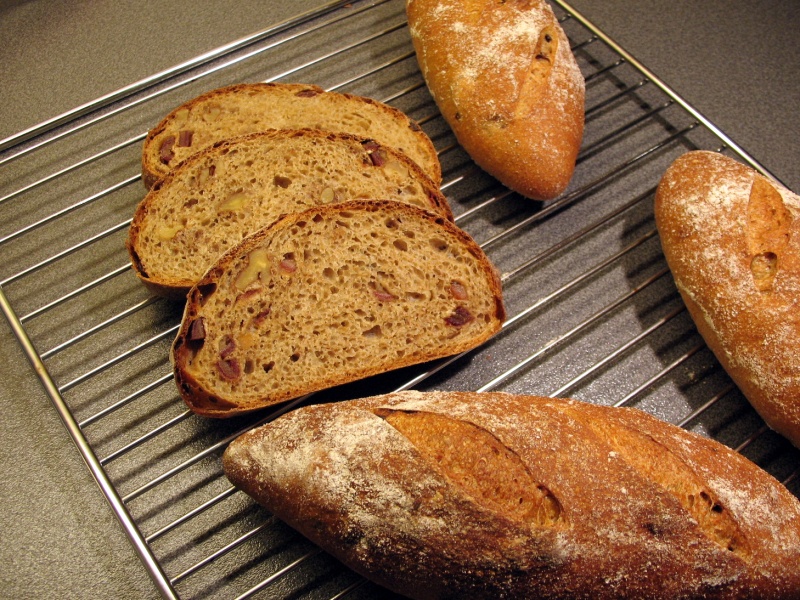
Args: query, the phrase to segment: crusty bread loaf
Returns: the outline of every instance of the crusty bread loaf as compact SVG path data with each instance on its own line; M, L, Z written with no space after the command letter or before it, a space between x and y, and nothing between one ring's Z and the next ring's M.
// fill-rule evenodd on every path
M385 371L466 351L485 341L500 329L504 316L499 277L475 241L442 216L399 202L366 200L325 205L285 217L253 235L224 255L188 294L187 306L172 352L176 381L184 401L197 413L214 417L227 417Z
M437 104L462 146L480 166L507 186L525 196L544 200L557 196L566 188L572 176L583 134L584 116L584 80L570 49L568 40L548 4L542 0L518 0L503 2L492 0L407 0L407 10L410 32L422 73Z
M413 598L516 599L525 598L570 599L800 599L800 502L776 480L740 455L714 441L685 431L634 409L618 409L571 401L493 393L406 392L358 400L300 408L237 438L222 455L228 479L282 519L355 570L386 587Z
M664 253L682 297L699 331L724 368L768 424L800 448L800 197L736 161L718 153L697 151L682 155L667 170L658 188L655 203L656 220Z
M331 132L344 132L373 139L402 151L418 164L438 186L441 182L441 168L433 144L417 124L400 111L373 99L347 94L328 92L317 86L301 84L252 83L234 85L209 91L176 108L148 133L143 146L142 159L143 181L148 188L188 156L218 141L239 135L271 129L318 129Z
M361 198L385 198L413 204L453 219L447 201L435 185L414 162L398 151L368 139L313 130L273 130L221 141L190 157L154 186L137 208L131 224L127 245L135 272L144 283L162 295L184 296L221 254L251 233L270 224L281 215L322 204Z

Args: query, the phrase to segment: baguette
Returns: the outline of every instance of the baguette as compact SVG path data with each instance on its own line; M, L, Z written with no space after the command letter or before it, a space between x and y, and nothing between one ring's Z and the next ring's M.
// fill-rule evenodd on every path
M308 538L359 573L396 592L414 598L516 599L520 598L577 599L800 599L800 503L786 488L748 460L719 443L670 425L635 409L617 409L573 401L493 393L407 392L298 409L235 439L223 454L223 467L230 481Z
M371 138L402 151L415 161L438 186L441 182L441 167L433 144L417 124L400 111L376 100L353 95L325 91L318 86L301 84L252 83L234 85L209 91L177 107L149 132L143 144L142 157L142 175L145 186L149 189L175 166L192 154L222 139L269 129L318 129L331 132L344 132Z
M484 254L471 238L443 217L406 204L390 201L353 201L322 206L288 215L256 233L221 257L189 293L186 309L171 353L179 392L192 411L211 417L228 417L389 370L463 352L482 343L499 330L505 315L498 276Z
M410 33L422 73L434 99L465 151L486 171L523 196L541 200L554 198L563 192L572 177L583 134L585 83L565 35L549 5L542 0L519 0L500 2L485 0L408 0L406 5Z
M660 182L655 199L655 214L664 254L681 295L700 333L721 364L756 410L772 428L800 447L800 197L735 160L713 152L695 151L680 156L668 169Z
M219 142L190 157L154 186L137 208L130 227L127 245L134 271L145 284L159 294L183 297L220 255L252 232L268 225L282 215L325 203L361 198L386 198L414 204L453 219L444 195L416 164L400 152L367 139L312 130L271 130Z

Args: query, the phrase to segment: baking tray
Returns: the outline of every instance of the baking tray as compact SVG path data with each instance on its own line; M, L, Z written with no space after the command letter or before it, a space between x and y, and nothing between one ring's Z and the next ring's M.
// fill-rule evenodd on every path
M402 0L334 2L211 52L0 141L0 305L43 386L161 594L167 598L386 598L389 594L349 571L230 486L221 470L220 455L231 438L296 406L403 389L491 390L571 397L601 404L633 406L737 449L800 495L799 451L768 429L726 375L698 335L676 291L661 252L652 212L654 189L664 171L677 156L692 149L715 149L767 172L706 119L565 2L553 3L587 82L586 133L573 181L560 199L545 203L529 201L504 188L474 165L455 140L428 93L413 55ZM210 421L187 412L172 383L168 354L183 305L152 296L133 276L123 244L133 210L145 193L139 178L139 151L145 132L174 106L211 88L244 81L295 81L373 97L398 107L419 122L435 143L443 166L444 188L460 226L479 242L501 272L509 318L500 334L480 348L459 356L402 370L305 397L274 410L224 421Z

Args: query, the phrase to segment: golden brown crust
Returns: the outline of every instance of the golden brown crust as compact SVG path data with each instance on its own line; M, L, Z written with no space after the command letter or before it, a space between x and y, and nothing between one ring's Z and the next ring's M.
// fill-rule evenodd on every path
M463 147L479 165L507 186L525 196L542 200L556 197L565 189L571 179L582 138L584 121L584 81L570 49L568 40L548 4L540 0L512 0L505 2L481 0L463 3L459 0L408 0L407 9L410 31L422 73L438 106Z
M800 598L800 504L783 486L746 459L718 443L660 421L637 410L602 407L573 401L493 393L447 392L406 392L296 410L240 437L225 452L222 463L230 480L296 529L359 573L397 592L415 598L699 599ZM702 504L706 497L714 500L702 509L713 518L723 515L739 535L737 548L720 542L714 522L699 523L691 503ZM544 519L514 508L513 493L522 501L550 498ZM425 426L399 425L394 416L410 416ZM458 446L458 456L447 455L448 442ZM522 470L512 481L503 476Z
M149 132L143 145L142 158L142 174L144 185L149 189L179 163L195 152L227 137L271 129L289 129L312 128L335 132L345 132L374 138L383 143L398 148L414 160L437 185L441 185L441 169L436 151L431 141L418 125L401 111L373 99L344 93L328 92L316 85L273 83L242 83L211 90L177 107ZM248 124L231 124L220 127L221 123L230 119L235 122L238 108L245 103L256 103L260 116L258 121ZM181 130L191 133L181 141ZM227 106L232 106L235 110L228 116ZM191 125L183 128L188 118Z
M189 157L155 184L135 210L126 243L132 266L138 278L157 294L170 297L184 297L214 259L248 233L265 226L280 215L301 210L317 204L363 197L392 199L421 205L452 220L453 216L446 198L419 166L404 154L370 139L342 133L307 130L274 130L243 135L220 141ZM314 168L286 163L286 154L311 153L307 160L315 162ZM242 207L217 210L229 197L240 198ZM284 180L284 188L274 183L276 178ZM329 199L319 192L330 191Z
M668 169L659 186L655 202L656 218L664 253L682 297L701 334L724 368L768 424L800 448L800 264L800 198L735 160L716 153L697 151L680 156Z
M225 253L189 293L181 325L172 349L175 377L182 398L193 411L210 417L227 417L272 405L304 394L395 369L469 350L486 341L499 330L505 317L499 276L475 240L442 216L405 204L382 200L362 200L327 205L285 216ZM240 376L251 365L248 375L232 382L219 372L218 349L224 362L235 356ZM297 232L314 237L319 223L334 228L335 245L326 237L307 248ZM381 231L361 230L356 224L374 222L391 231L384 239ZM302 249L291 252L291 272L282 272L287 247ZM247 272L259 252L259 271ZM244 346L256 344L261 350L254 355ZM435 258L440 254L456 258Z

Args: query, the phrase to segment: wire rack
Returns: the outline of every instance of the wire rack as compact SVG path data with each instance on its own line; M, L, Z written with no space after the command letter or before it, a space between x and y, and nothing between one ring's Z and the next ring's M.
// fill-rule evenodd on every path
M571 186L557 201L535 203L510 192L476 167L455 140L428 93L413 56L402 0L334 2L124 89L0 142L0 301L14 333L161 594L167 598L386 598L387 594L345 568L231 487L221 470L220 453L235 436L298 405L405 389L498 390L577 398L601 404L634 406L738 449L800 496L799 452L767 428L725 374L698 335L678 295L661 253L652 210L654 189L667 166L679 155L694 148L718 150L763 169L622 49L563 2L554 5L587 82L585 138ZM182 404L172 383L168 352L183 306L150 295L131 273L123 244L134 208L144 195L138 154L146 131L174 106L208 89L242 81L297 81L376 98L402 109L421 124L437 146L444 173L444 187L459 225L475 238L501 272L509 318L499 335L477 350L456 357L387 374L300 399L275 411L219 422L193 416Z

